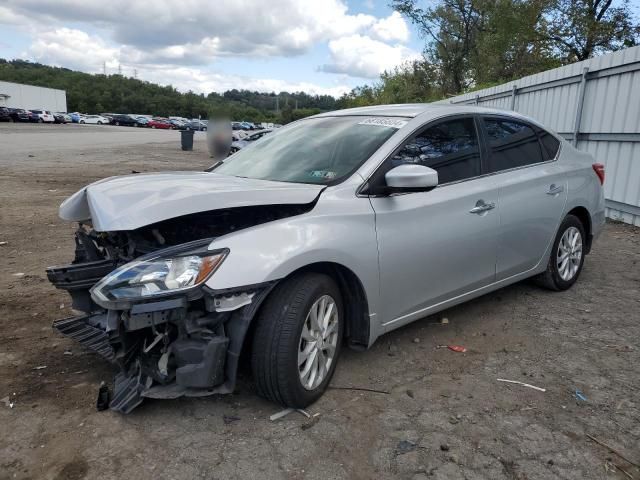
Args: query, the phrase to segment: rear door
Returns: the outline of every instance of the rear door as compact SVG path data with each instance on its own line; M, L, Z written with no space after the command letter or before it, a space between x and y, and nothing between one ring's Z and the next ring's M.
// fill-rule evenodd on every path
M483 116L483 126L488 152L486 170L494 176L499 186L500 220L500 230L496 270L496 281L530 270L537 265L555 236L567 198L567 181L555 161L557 147L554 151L541 141L542 133L547 134L546 143L552 144L555 139L538 128L524 122L507 117L491 116Z
M378 242L383 324L388 329L397 327L419 317L424 310L447 300L494 282L499 223L498 206L498 190L494 176L482 176L481 146L477 124L472 116L438 121L428 125L401 146L381 167L374 176L373 183L381 182L387 170L404 163L418 163L435 169L439 176L439 186L432 191L375 197L370 198L376 217L376 230Z

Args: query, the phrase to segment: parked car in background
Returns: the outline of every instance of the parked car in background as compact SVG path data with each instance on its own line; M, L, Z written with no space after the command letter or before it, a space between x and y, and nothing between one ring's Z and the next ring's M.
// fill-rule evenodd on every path
M84 116L85 115L78 113L80 112L73 112L69 114L71 118L73 123L80 123L80 121Z
M207 124L204 120L193 119L186 125L186 129L188 130L205 131L207 130Z
M182 130L186 130L188 123L180 119L174 119L176 118L172 119L169 119L169 122L173 125L174 129Z
M243 130L239 130L233 131L232 129L232 141L238 141L244 139L247 135L248 137L249 133Z
M143 116L138 116L134 118L138 127L147 127L149 126L150 118Z
M29 112L23 109L17 108L8 108L9 115L13 122L30 122L30 116Z
M3 122L12 122L13 120L11 116L8 108L4 107L0 107L0 121Z
M110 408L127 414L147 397L161 398L234 392L240 355L250 357L258 394L286 407L304 408L318 399L329 385L343 347L368 348L382 335L414 321L530 277L549 290L566 291L578 280L586 257L605 223L604 166L537 122L516 112L467 106L419 105L413 104L346 109L300 120L251 144L206 172L155 173L114 177L85 186L59 206L61 219L78 222L74 263L48 269L47 275L55 286L69 291L79 316L55 321L53 327L104 356L120 367Z
M40 123L54 123L55 119L53 115L50 111L42 110L30 110L31 114L30 121Z
M84 115L86 116L81 117L79 123L84 124L96 124L98 125L109 124L109 119L100 115Z
M155 118L148 122L148 126L153 129L174 129L175 127L168 120L160 118Z
M241 124L241 122L233 121L231 124L232 130L243 130L243 128Z
M248 145L273 131L270 129L265 129L252 132L248 132L244 137L238 138L238 140L233 141L231 145L229 155L235 153Z
M112 114L110 124L118 126L137 126L138 123L137 120L129 115L121 114Z
M54 123L58 124L62 124L71 123L72 121L71 117L68 114L60 112L55 112L54 114L53 112L54 119Z

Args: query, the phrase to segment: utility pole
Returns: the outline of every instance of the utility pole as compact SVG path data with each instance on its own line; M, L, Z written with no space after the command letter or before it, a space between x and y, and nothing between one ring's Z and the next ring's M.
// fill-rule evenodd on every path
M106 61L104 61L103 64L103 74L106 76L107 75L106 70Z
M134 78L137 79L137 73L138 75L137 69L134 69Z
M120 63L118 66L118 75L122 76L122 68Z

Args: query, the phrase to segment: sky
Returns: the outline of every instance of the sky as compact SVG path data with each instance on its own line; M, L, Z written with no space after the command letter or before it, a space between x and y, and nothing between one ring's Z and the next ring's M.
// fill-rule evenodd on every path
M304 91L308 93L339 96L356 86L374 82L382 72L420 55L422 41L406 20L389 8L386 0L0 0L0 58L12 59L19 58L91 73L117 73L120 67L122 74L165 85L170 84L182 91L192 90L198 93L221 92L232 88L265 91Z

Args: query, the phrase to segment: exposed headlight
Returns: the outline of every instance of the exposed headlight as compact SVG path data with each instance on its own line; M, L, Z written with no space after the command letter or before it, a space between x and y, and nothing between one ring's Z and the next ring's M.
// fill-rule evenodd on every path
M208 251L206 247L183 249L177 253L175 247L156 254L144 256L115 270L105 277L91 289L92 296L96 302L103 305L116 302L150 298L188 290L205 282L221 264L228 253L228 250Z

